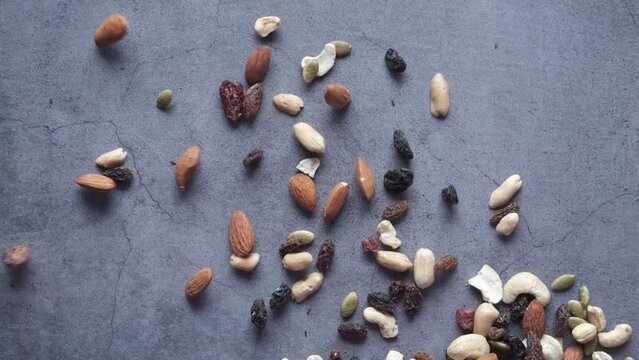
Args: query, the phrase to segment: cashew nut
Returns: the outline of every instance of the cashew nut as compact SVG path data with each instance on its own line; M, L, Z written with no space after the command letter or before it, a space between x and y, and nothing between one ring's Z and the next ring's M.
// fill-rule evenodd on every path
M492 192L490 196L489 203L490 208L495 209L500 208L507 204L521 188L523 183L521 179L520 175L516 174L509 177L498 187Z
M473 326L473 333L478 334L483 336L487 336L490 329L495 320L499 317L499 312L490 302L485 302L480 304L476 310L474 315Z
M406 255L398 252L381 250L376 253L376 262L380 265L387 269L399 272L405 272L411 269L414 266Z
M516 274L509 279L504 286L503 291L503 297L502 301L506 304L510 304L515 301L518 295L523 294L532 294L542 305L546 306L550 299L550 294L545 284L535 275L529 272L522 272L517 274Z
M316 271L309 274L304 277L293 284L291 288L293 298L295 302L300 303L313 294L320 288L323 282L324 275L320 272Z
M266 16L257 19L254 27L257 34L261 37L266 37L271 33L279 28L281 24L280 18L276 16Z
M516 212L512 212L503 217L500 221L496 227L496 233L502 236L510 236L517 226L519 221L519 216Z
M476 275L468 280L468 284L476 288L481 292L483 300L496 304L502 300L503 293L502 282L498 273L493 268L488 265L484 265Z
M401 242L396 236L396 231L393 226L391 222L387 220L383 220L377 225L377 230L380 234L379 240L383 244L392 248L392 249L396 249L401 246Z
M620 324L615 326L613 330L606 332L602 332L598 334L599 345L603 347L610 348L618 347L622 345L628 341L632 332L631 326L627 324Z
M589 342L594 339L597 335L597 331L595 326L589 323L582 323L574 328L572 331L573 338L579 343L584 344Z
M404 359L403 354L402 354L399 352L394 350L390 350L387 355L386 358L386 360L402 360Z
M398 334L398 327L395 318L392 316L381 312L372 307L368 307L363 311L363 316L366 321L373 323L379 326L380 332L383 338L395 338Z
M490 347L485 337L477 334L466 334L455 339L447 348L447 355L453 360L478 359L477 358L490 352Z
M314 57L307 56L302 59L301 65L302 69L308 61L315 59L319 61L319 67L317 76L321 77L327 73L333 66L335 61L336 55L336 50L335 45L329 43L324 45L325 46L322 52L318 56Z
M603 310L599 307L588 305L587 308L587 315L588 321L596 327L598 332L605 330L606 324L606 318Z
M313 256L307 252L300 252L298 253L290 253L285 255L282 260L282 264L285 269L294 271L298 271L307 269L311 264L313 260Z
M244 258L235 255L231 255L230 259L230 263L231 267L237 270L246 271L252 271L257 265L259 261L260 257L259 253L252 252L248 257Z
M605 352L601 351L594 351L591 357L592 359L593 360L613 360L612 356L611 356Z
M420 289L424 289L431 286L435 280L435 267L436 261L434 253L428 249L422 248L417 251L415 256L414 269L413 268L414 275L414 279L416 284Z

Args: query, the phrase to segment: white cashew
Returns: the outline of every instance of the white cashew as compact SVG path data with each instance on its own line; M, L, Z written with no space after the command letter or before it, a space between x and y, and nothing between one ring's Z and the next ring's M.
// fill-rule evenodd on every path
M404 359L403 355L399 352L394 350L390 350L386 357L386 360L402 360Z
M398 327L395 318L392 316L381 312L372 307L368 307L363 311L363 316L366 321L373 323L379 326L380 332L383 338L395 338L398 334Z
M490 302L485 302L480 304L476 310L474 315L473 326L473 333L478 335L487 336L490 329L495 320L499 317L499 312Z
M510 304L515 301L518 295L523 294L532 294L542 305L546 306L550 299L550 294L545 284L535 275L529 272L522 272L517 274L516 274L507 281L503 289L503 297L502 301L506 304Z
M594 339L597 335L597 331L595 326L589 323L583 323L576 326L572 331L573 338L579 343L584 344L589 342Z
M496 231L499 235L504 236L508 236L512 234L517 226L519 221L519 216L516 212L512 212L503 217L500 221L496 227Z
M436 261L434 253L428 249L422 248L417 251L415 256L414 269L413 268L414 275L414 279L416 284L420 289L424 289L431 286L435 280L435 267Z
M603 347L610 348L618 347L622 345L628 341L632 333L632 329L630 325L626 324L620 324L615 326L613 330L606 332L602 332L598 334L599 345Z
M508 203L520 189L523 183L521 177L517 174L516 174L509 177L498 187L492 192L489 200L489 204L490 208L495 209L502 207Z
M257 265L260 259L260 254L253 252L248 257L244 258L235 255L231 255L230 260L230 264L234 269L244 271L252 271Z
M325 46L322 52L318 56L314 57L307 56L302 59L301 65L302 69L308 61L315 59L319 61L319 67L317 76L321 77L327 73L333 66L335 61L336 55L336 50L335 45L329 43L325 45Z
M306 158L300 161L297 166L296 169L312 178L314 178L316 172L320 165L320 159L315 157L311 157L313 158Z
M383 244L392 248L392 249L396 249L401 246L401 242L396 236L396 232L391 222L387 220L383 220L377 225L377 230L380 234L379 240Z
M593 360L613 360L612 356L611 356L605 352L601 351L597 351L593 352L591 357L592 359Z
M317 271L309 274L304 277L293 284L291 288L293 298L295 302L300 303L313 294L318 291L321 286L323 282L323 274Z
M451 342L447 349L447 355L453 360L478 359L477 358L490 352L490 347L485 337L477 334L467 334L459 337Z
M399 272L405 272L411 269L413 265L405 254L393 251L387 251L381 250L376 253L375 259L377 263L387 269Z
M588 321L596 327L598 332L605 330L606 325L607 321L603 310L599 307L588 305L587 308L587 315Z
M483 300L496 304L502 300L503 293L502 282L498 273L493 268L488 265L484 265L476 275L468 280L468 284L479 290L482 294Z

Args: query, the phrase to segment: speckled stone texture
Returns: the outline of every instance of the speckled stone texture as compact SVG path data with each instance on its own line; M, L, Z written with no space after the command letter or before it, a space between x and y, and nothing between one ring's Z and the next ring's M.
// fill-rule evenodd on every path
M347 358L382 359L391 348L408 356L423 350L442 360L447 344L461 333L453 322L456 307L479 305L480 295L465 283L486 262L507 278L520 271L534 271L548 284L558 275L569 271L590 287L593 302L604 309L611 327L625 321L637 328L639 207L639 75L639 3L629 0L565 2L441 1L388 2L250 1L4 1L0 7L0 198L0 247L26 242L32 250L32 261L21 275L0 269L0 357L6 359L301 359L339 348ZM374 233L384 207L394 198L407 198L414 204L407 218L395 224L403 251L412 258L419 247L428 247L438 255L453 254L460 258L456 272L438 277L435 286L424 291L423 309L412 319L398 311L399 337L384 341L373 325L364 344L345 343L338 337L339 302L350 290L360 293L360 305L353 319L360 322L367 292L385 290L392 279L412 279L385 271L361 253L360 239ZM324 134L328 146L316 179L321 207L333 185L341 180L354 184L354 164L359 155L369 163L377 178L378 194L369 205L354 187L335 225L323 225L320 207L311 217L299 212L288 193L287 182L299 160L308 156L292 136L291 126L302 119ZM260 335L249 320L252 300L269 296L282 281L290 284L303 275L284 271L276 248L295 229L312 229L319 240L308 250L316 256L321 240L333 239L337 253L320 292L302 304L291 304L273 313ZM266 99L256 119L233 126L223 116L217 91L222 80L244 81L244 61L261 44L273 47L272 64L264 82ZM95 196L74 185L73 178L95 170L94 158L119 146L131 153L125 165L134 169L134 183L105 196ZM498 183L513 173L520 173L525 183L516 200L521 205L521 223L511 238L499 240L489 222L488 196ZM234 208L245 211L256 229L261 262L252 274L238 274L228 266L227 222ZM338 60L329 74L308 85L301 80L300 58L318 54L327 41L344 39L354 44L351 56ZM128 37L111 48L97 50L93 43L94 31L103 18L118 11L131 22ZM176 190L172 162L192 144L202 146L201 167L187 193ZM441 71L450 83L452 109L444 121L429 115L428 81ZM397 197L382 188L383 173L403 165L415 170L415 185ZM190 304L183 295L187 279L201 267L212 267L216 277L202 299ZM334 111L323 103L323 87L334 81L349 87L354 100L346 111ZM281 92L300 94L307 105L296 119L274 110L269 99ZM254 35L254 20L265 15L280 15L283 27L265 41ZM396 154L392 141L395 129L404 130L416 157L407 164ZM404 74L390 74L383 61L388 47L398 50L409 66ZM265 150L263 161L255 171L246 171L241 160L256 146ZM166 112L155 108L156 95L165 88L172 88L175 100ZM451 183L457 188L461 203L452 207L441 201L440 190ZM560 304L576 296L576 289L552 295L548 318ZM629 344L610 353L616 358L639 354L635 335Z

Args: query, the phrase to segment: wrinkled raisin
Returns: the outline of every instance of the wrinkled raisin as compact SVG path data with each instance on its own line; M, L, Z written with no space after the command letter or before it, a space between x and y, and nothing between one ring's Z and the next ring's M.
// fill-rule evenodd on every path
M461 308L456 310L455 317L456 321L458 325L463 331L468 333L473 331L475 310L468 308Z
M442 198L448 203L453 204L457 204L459 201L457 193L455 188L452 184L447 187L442 189L441 192Z
M458 262L457 258L451 255L447 255L442 257L437 260L435 266L435 270L439 272L451 272L455 270L457 266Z
M543 355L542 346L539 337L533 332L531 331L527 333L526 340L526 348L524 360L543 360Z
M246 93L244 98L243 105L243 114L246 119L251 119L255 117L260 108L263 96L263 88L262 83L257 83L249 87Z
M329 356L329 360L342 360L342 359L341 355L339 351L334 350L330 352Z
M358 341L365 339L367 335L367 328L363 325L355 323L344 323L338 326L338 332L345 340Z
M122 182L129 181L133 178L133 174L131 170L127 168L117 167L118 168L114 168L104 171L104 175L116 181L117 182Z
M488 340L499 341L503 339L504 338L506 334L506 330L502 328L494 327L490 327L489 331L487 336Z
M503 217L510 213L514 212L519 213L520 209L518 205L514 203L510 203L503 208L499 210L493 215L490 217L489 221L492 225L496 225L500 222Z
M406 284L400 281L393 281L389 286L389 294L391 301L396 302L398 302L403 296L405 291L406 285Z
M264 302L262 298L257 298L253 303L251 310L251 322L260 330L264 328L268 319L267 311Z
M504 342L509 346L511 353L514 358L521 358L524 354L526 350L526 348L521 340L517 337L513 335L508 335L504 338Z
M412 285L408 285L405 289L404 298L404 308L405 312L409 315L413 315L420 309L422 300L422 295L420 289L416 286Z
M378 292L369 293L367 297L367 301L370 306L382 312L392 315L394 312L395 304L391 300L390 296L384 293Z
M295 252L305 246L301 244L296 242L288 241L280 245L279 252L282 257L287 254L290 253Z
M516 321L520 320L523 316L528 306L532 299L532 296L525 294L519 296L511 306L510 311L510 315L511 321Z
M413 359L416 360L434 360L434 358L428 354L424 352L418 352L413 355Z
M555 337L563 337L564 334L568 327L568 321L571 315L570 310L567 304L561 304L557 309L554 317L553 332Z
M501 311L500 310L500 314L494 323L493 326L500 328L504 328L504 329L508 327L510 323L510 309L506 309Z
M407 139L404 133L400 130L395 130L394 135L393 133L394 146L402 158L409 160L414 156Z
M283 283L272 293L269 303L271 309L274 309L288 302L291 298L292 293L290 287Z
M407 65L403 58L393 49L389 48L385 55L385 61L387 66L390 71L395 72L405 72Z
M413 181L413 173L410 169L402 168L400 169L394 169L387 172L384 177L384 187L391 191L398 192L402 192L408 189L412 185Z
M365 238L362 242L362 247L365 254L369 255L373 255L378 251L380 250L381 246L381 244L378 239L372 236L370 236Z
M402 218L407 214L410 207L410 203L406 200L396 201L387 206L383 212L382 218L389 221L394 222Z
M256 149L258 148L254 149L243 159L243 163L244 167L252 167L257 165L261 161L263 154L263 150L261 149Z
M334 255L335 249L334 245L329 239L322 244L320 248L316 265L319 272L326 272L329 268L332 262Z
M226 80L220 84L219 92L225 116L234 123L238 122L242 116L243 112L244 92L242 84Z

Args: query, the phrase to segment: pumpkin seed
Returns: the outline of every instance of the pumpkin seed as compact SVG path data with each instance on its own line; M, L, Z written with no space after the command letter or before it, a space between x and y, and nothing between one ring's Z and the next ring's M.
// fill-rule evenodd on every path
M571 329L573 329L577 326L581 324L586 322L586 320L578 317L573 317L575 316L568 318L568 323Z
M574 284L576 280L576 275L570 274L564 274L559 276L552 282L551 289L555 291L563 291L568 289L572 287Z
M306 83L310 83L313 79L317 77L319 69L319 61L315 59L314 59L307 61L303 67L302 72L303 79Z
M589 289L585 286L581 286L579 289L579 301L581 304L583 308L585 308L589 305L590 299L590 294Z
M352 47L349 43L345 41L344 41L339 40L329 43L334 45L336 49L336 57L343 57L348 55L351 53Z
M170 104L172 100L173 94L171 90L169 89L164 89L158 96L156 101L156 105L158 108L163 109L167 108Z
M585 319L587 314L586 311L580 302L576 300L571 300L567 303L573 316Z
M293 232L288 235L288 240L289 242L293 242L300 245L306 245L311 243L314 239L314 235L312 232L305 230L298 230Z
M358 295L354 292L350 292L342 301L340 307L340 313L342 317L347 318L353 315L357 307L358 303Z
M596 335L595 338L589 342L583 345L584 355L589 356L591 356L598 346L598 338Z

